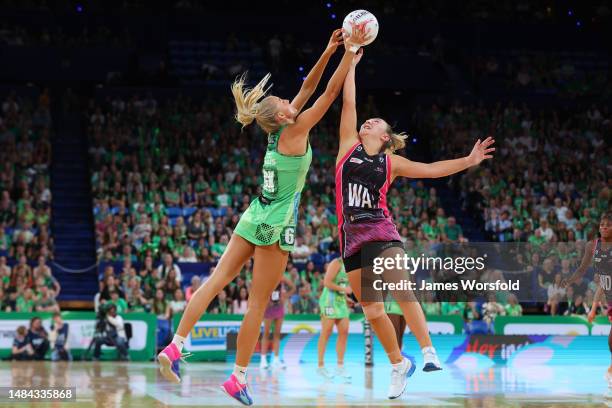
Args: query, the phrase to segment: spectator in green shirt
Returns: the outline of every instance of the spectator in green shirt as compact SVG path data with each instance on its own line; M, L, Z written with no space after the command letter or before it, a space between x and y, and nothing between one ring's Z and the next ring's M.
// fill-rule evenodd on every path
M215 200L217 205L220 207L229 207L232 203L231 197L227 193L224 185L222 184L220 185L219 186L219 190Z
M28 288L22 293L17 296L16 303L16 312L32 312L35 306L35 302L33 293L32 289Z
M226 249L228 244L228 238L227 234L222 234L220 238L219 242L214 243L211 247L211 252L214 258L220 258Z
M164 201L167 207L176 207L180 205L180 194L177 189L174 181L171 181L168 186L163 192L164 196Z
M456 219L452 216L448 218L447 223L443 228L443 234L445 242L465 242L465 238L464 238L462 229L460 225L456 224Z
M512 294L509 294L507 299L508 303L505 305L506 315L511 316L522 316L523 312L522 307L518 302L516 295Z
M60 312L59 306L55 298L55 292L52 290L44 286L42 286L38 297L35 301L35 310L41 312Z
M446 227L448 223L448 217L446 217L444 209L442 207L438 207L436 211L436 217L438 225L442 228Z
M196 180L195 184L194 185L194 189L199 198L203 195L205 194L206 190L210 188L210 187L209 183L205 180L203 175L201 173Z
M40 209L37 214L36 218L36 222L39 227L44 225L48 225L50 219L49 212L48 210Z
M425 296L426 300L421 304L423 310L426 315L441 315L441 306L440 302L435 302L433 292L427 291Z
M452 302L442 302L441 307L442 316L443 315L457 315L462 316L464 312L465 306L465 302L458 302L454 301Z
M125 299L124 299L119 296L119 292L115 291L110 292L111 300L108 302L115 305L117 309L117 314L121 314L125 313L128 309L128 305Z
M541 246L542 244L546 242L546 239L541 235L541 231L540 229L536 229L533 235L529 236L528 241L531 244L537 247Z
M156 253L163 253L168 252L173 253L175 246L174 241L172 237L167 235L166 229L161 229L158 231L158 235L154 235L152 243L155 249Z
M437 221L435 218L427 221L422 224L422 230L428 240L432 242L438 242L440 237L440 231L437 225Z

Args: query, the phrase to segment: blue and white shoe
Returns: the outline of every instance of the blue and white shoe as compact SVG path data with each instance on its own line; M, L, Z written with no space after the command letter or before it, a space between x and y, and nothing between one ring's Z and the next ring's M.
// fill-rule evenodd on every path
M409 357L410 358L404 358L399 368L393 368L391 376L391 383L389 388L388 397L390 399L395 399L401 396L404 392L406 388L407 384L407 380L414 374L416 367L416 363L413 358Z
M415 360L414 356L412 356L403 351L401 351L401 355L406 358L410 360L411 358L411 360Z
M442 370L442 367L438 358L436 351L433 347L428 347L423 350L424 365L423 370L425 372L429 372Z

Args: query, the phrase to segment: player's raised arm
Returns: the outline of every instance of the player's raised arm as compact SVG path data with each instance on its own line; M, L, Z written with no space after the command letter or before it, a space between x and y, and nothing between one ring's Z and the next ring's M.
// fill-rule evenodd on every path
M487 137L484 141L478 140L474 146L470 155L457 159L440 161L432 163L423 163L411 161L403 157L396 155L391 155L392 171L392 179L398 176L402 177L419 178L436 178L448 176L459 172L476 165L480 164L483 160L492 158L492 152L496 150L492 146L495 140L491 137Z
M330 39L325 49L316 63L310 71L303 83L298 93L294 98L291 103L298 111L301 111L310 98L314 93L319 83L323 73L328 63L330 58L336 50L338 46L343 43L343 34L342 29L336 29L332 34Z
M356 67L360 60L363 54L363 48L361 48L354 57L344 82L342 108L339 133L340 137L340 146L338 156L342 157L351 146L358 141L357 121L356 102L356 92L355 75Z
M355 52L350 49L355 44L360 44L365 42L368 38L367 34L362 26L354 26L350 37L346 38L344 42L345 46L345 52L343 58L330 79L324 92L315 102L312 106L297 117L295 123L287 127L282 136L290 140L294 138L305 138L312 127L316 125L327 111L339 94L346 75L351 65Z

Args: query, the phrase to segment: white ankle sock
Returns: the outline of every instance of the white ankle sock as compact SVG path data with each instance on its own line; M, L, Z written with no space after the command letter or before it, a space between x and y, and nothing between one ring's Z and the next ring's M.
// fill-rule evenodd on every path
M394 369L401 369L403 366L405 362L404 363L405 358L403 358L402 361L399 362L394 364L391 364Z
M429 352L436 354L436 351L434 347L432 346L428 346L423 348L422 349L422 353L425 354Z
M274 355L273 358L272 362L273 361L275 363L281 362L280 361L280 359L278 355Z
M182 352L185 340L185 337L180 336L178 335L174 335L172 342L173 343L176 345L180 353L181 352Z
M246 373L247 369L246 367L242 367L235 365L234 368L233 373L236 377L239 383L242 384L246 384Z

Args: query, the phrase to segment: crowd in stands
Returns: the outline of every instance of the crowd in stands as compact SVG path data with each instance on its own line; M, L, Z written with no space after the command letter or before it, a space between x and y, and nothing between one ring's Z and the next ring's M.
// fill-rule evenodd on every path
M45 27L38 29L34 29L30 26L26 27L19 25L15 25L3 24L0 28L0 45L11 46L39 46L43 47L54 46L69 47L114 46L129 47L133 45L133 41L128 30L119 33L107 26L101 25L90 29L86 25L80 32L64 32L61 26L53 28Z
M201 280L198 276L182 276L179 264L193 262L213 265L223 253L241 213L258 193L261 162L265 148L265 136L253 128L243 130L232 121L233 107L231 100L216 100L197 103L183 97L161 103L147 95L128 99L110 98L98 104L92 102L88 115L92 177L91 182L99 258L101 262L122 264L121 271L109 264L101 279L100 301L111 301L114 293L119 310L147 310L166 318L182 309ZM314 159L302 197L296 245L286 272L297 283L297 291L289 303L290 312L317 313L317 302L326 263L337 255L328 247L337 240L337 218L335 214L333 169L336 152L335 121L323 122L312 133ZM454 217L447 217L434 188L428 188L423 183L398 180L389 194L389 202L403 238L432 242L456 242L466 240ZM239 313L245 310L251 267L247 266L240 275L211 305L210 313ZM376 113L371 101L366 106L368 116Z
M59 310L56 298L60 290L60 285L54 277L48 264L53 258L53 240L50 235L51 201L51 194L49 182L49 168L51 161L50 127L51 123L49 92L45 90L40 95L37 101L19 97L13 92L2 99L0 112L0 310L25 312L40 311L55 311Z
M182 276L179 263L196 261L213 266L223 253L240 214L258 193L260 167L264 151L263 134L253 129L240 130L232 121L232 100L195 102L183 97L161 103L149 95L127 99L111 98L97 104L92 101L88 115L94 208L100 261L124 263L121 272L109 265L101 281L100 299L115 302L120 310L148 310L163 320L182 310L203 276ZM600 216L610 203L606 176L609 154L603 142L603 131L609 128L608 111L591 106L586 112L562 114L532 113L526 108L510 105L491 108L455 104L447 109L436 106L427 111L415 111L414 127L433 135L434 149L442 157L457 157L478 138L492 132L498 141L497 160L453 180L457 194L463 197L466 211L482 215L487 240L498 242L526 242L538 248L548 243L583 241L595 237ZM317 302L326 263L337 255L328 248L337 238L337 220L334 209L333 167L336 147L334 121L323 121L312 133L314 159L302 197L296 245L286 273L298 286L287 307L291 313L318 313ZM397 180L389 193L389 205L402 237L417 252L430 244L468 241L455 217L446 215L435 189L420 181ZM534 298L542 299L540 312L556 314L588 312L594 289L586 282L562 294L555 280L558 271L561 278L573 271L582 253L578 250L567 261L549 254L525 255L533 265L524 264L536 278ZM522 306L508 293L482 302L432 302L435 306L426 306L426 312L492 319L497 314L521 314ZM244 313L252 268L248 264L237 279L210 304L209 313ZM377 111L370 100L366 115L376 115Z
M444 1L400 0L388 0L384 2L377 0L352 0L339 2L322 2L302 3L299 11L305 15L315 15L342 10L352 10L362 8L374 11L381 16L403 15L409 21L427 20L444 21L490 21L539 22L562 21L568 17L568 9L557 3L542 0L532 1L514 1L506 0L495 2L484 2L476 0L465 1L460 4L450 4ZM139 13L146 10L169 14L178 11L191 14L220 13L230 13L235 11L234 5L220 2L204 4L196 0L179 0L157 4L152 4L144 0L129 0L119 1L110 5L100 0L90 1L86 3L52 2L45 0L30 0L26 1L2 0L0 4L6 10L24 10L55 13L98 12L109 10L122 10L127 13L132 12ZM588 3L587 7L574 2L576 14L598 21L605 21L611 17L610 6L604 1ZM286 0L272 1L265 7L253 4L241 4L241 10L244 14L253 15L283 12L291 3ZM82 11L76 11L79 5Z
M608 73L609 69L608 64L595 54L589 58L582 53L559 53L547 52L508 51L504 54L476 57L470 56L466 58L466 64L471 68L471 76L476 86L480 89L496 88L501 91L536 91L542 93L553 93L561 97L570 98L599 96L606 98L612 95L612 82Z
M381 2L377 0L365 0L355 1L351 1L304 4L299 10L306 15L320 15L326 12L330 13L349 10L360 9L370 10L381 16L401 16L408 21L432 20L437 21L507 21L528 23L564 21L567 17L567 8L543 0L533 1L514 1L506 0L495 2L484 2L476 0L471 0L455 4L442 1L402 0L396 0ZM608 20L611 14L609 6L606 2L599 2L580 9L580 14L599 22ZM173 3L175 9L187 11L191 13L208 13L212 9L195 0L179 0ZM264 8L253 5L245 7L244 12L257 13L270 13L274 7ZM231 6L220 3L213 6L214 10L232 11ZM276 2L278 9L282 9L289 4L285 1Z
M465 212L477 215L483 227L487 241L527 243L540 250L537 267L547 271L539 281L543 289L547 289L549 296L545 312L555 314L563 313L575 303L581 303L592 295L585 281L567 291L559 287L555 275L561 274L564 279L580 262L583 252L577 249L567 256L556 254L565 243L583 242L597 238L600 217L610 209L612 180L609 175L612 169L610 146L604 141L611 128L610 113L606 107L593 105L581 110L554 110L533 112L527 107L510 104L491 107L455 103L447 107L434 105L422 118L423 124L433 130L434 151L441 157L454 156L477 138L492 134L497 141L496 159L489 164L451 179L455 193L461 197ZM559 302L569 306L557 308Z

